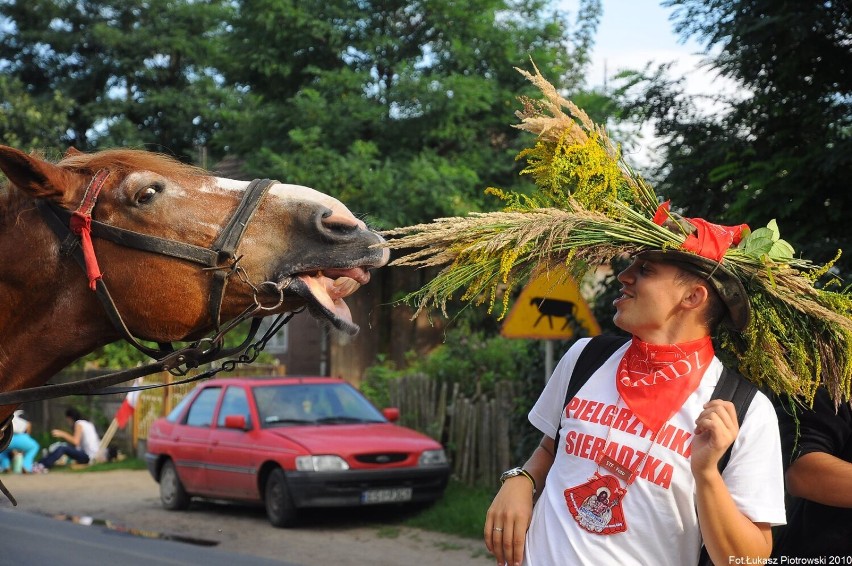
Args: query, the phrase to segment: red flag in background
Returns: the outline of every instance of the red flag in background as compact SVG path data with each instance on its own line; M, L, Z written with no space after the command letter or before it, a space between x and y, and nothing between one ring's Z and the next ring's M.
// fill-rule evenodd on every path
M136 391L128 392L122 404L119 408L115 416L115 420L118 426L123 429L126 425L129 419L133 416L140 392L141 391ZM142 383L141 378L134 381L133 386L138 386Z

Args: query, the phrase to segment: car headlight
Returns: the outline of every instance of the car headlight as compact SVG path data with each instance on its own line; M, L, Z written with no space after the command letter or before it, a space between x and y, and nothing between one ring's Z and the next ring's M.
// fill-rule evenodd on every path
M438 449L436 450L427 450L422 453L419 459L418 466L434 466L447 464L447 458L444 449Z
M340 457L335 455L316 455L312 456L300 456L296 458L296 470L301 471L327 472L334 471L344 471L349 469L348 463Z

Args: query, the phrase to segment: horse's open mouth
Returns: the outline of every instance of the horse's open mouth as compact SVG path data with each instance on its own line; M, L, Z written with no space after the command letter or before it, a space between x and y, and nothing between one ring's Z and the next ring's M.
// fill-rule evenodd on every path
M360 267L347 269L328 269L320 271L297 274L287 288L305 299L309 309L315 317L327 319L338 329L352 335L358 333L359 327L353 322L350 310L343 299L351 295L370 280L370 273Z

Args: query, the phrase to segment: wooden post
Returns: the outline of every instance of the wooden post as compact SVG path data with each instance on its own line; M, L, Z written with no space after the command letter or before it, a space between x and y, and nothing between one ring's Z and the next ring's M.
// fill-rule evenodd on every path
M117 420L113 418L107 430L104 434L101 440L95 461L107 461L107 449L118 428Z

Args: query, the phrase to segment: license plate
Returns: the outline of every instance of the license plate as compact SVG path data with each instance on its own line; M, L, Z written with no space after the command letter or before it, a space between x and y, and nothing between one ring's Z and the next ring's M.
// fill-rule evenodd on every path
M412 496L412 488L376 489L362 492L361 500L362 504L376 504L400 502L406 502L411 500Z

